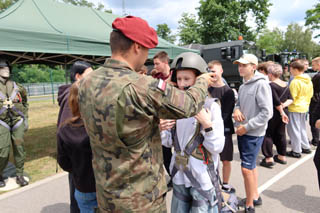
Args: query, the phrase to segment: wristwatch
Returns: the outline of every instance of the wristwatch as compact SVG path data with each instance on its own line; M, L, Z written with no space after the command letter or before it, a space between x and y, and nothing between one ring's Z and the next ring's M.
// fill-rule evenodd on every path
M205 132L209 132L213 130L213 128L211 127L206 128L204 130Z

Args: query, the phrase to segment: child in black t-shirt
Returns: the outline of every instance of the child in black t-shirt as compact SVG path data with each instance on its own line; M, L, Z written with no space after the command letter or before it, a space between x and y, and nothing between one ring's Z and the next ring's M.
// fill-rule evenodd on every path
M221 105L222 117L224 122L224 126L225 144L223 151L220 153L220 157L223 164L222 171L223 184L222 189L226 190L230 190L234 191L234 189L228 184L230 179L231 171L231 162L233 159L233 146L232 135L234 132L234 128L232 118L232 114L234 109L235 103L235 96L233 90L229 86L225 84L222 77L223 69L221 63L215 60L208 63L208 66L211 72L215 73L214 78L214 82L213 86L208 89L210 95L214 98L219 98Z

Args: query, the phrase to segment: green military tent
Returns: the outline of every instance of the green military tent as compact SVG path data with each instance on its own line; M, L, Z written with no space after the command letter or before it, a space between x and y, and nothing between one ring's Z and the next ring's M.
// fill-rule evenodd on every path
M0 14L0 55L6 57L13 63L21 64L25 63L70 64L77 60L85 60L94 64L98 64L103 62L105 58L111 55L109 43L109 36L112 29L112 21L119 16L112 14L103 12L90 8L76 6L58 2L53 0L20 0ZM166 51L171 59L183 52L192 50L176 46L159 38L159 43L157 47L149 51L149 58L152 58L155 53L162 50Z

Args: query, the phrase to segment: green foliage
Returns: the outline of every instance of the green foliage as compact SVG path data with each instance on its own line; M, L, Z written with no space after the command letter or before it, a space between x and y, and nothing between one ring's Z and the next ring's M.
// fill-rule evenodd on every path
M284 36L284 32L283 32L278 28L276 28L271 31L267 29L263 30L262 32L257 40L256 44L259 49L264 49L266 50L266 54L271 54L280 52L283 50Z
M173 36L171 33L171 30L166 23L162 24L158 24L157 27L157 31L156 29L158 36L171 43L174 43L176 39L174 34Z
M319 3L315 5L313 9L310 9L306 11L306 14L305 21L306 19L305 26L311 26L311 29L320 29L320 3ZM315 38L320 37L320 34L319 34L315 36Z
M256 42L257 46L261 49L266 49L266 54L272 54L281 52L286 50L290 52L295 50L299 52L307 54L309 59L313 58L320 55L320 45L312 41L312 31L309 29L303 30L303 27L296 23L292 23L287 26L287 30L284 32L277 28L273 29L272 31L265 29L259 36Z
M14 65L13 68L12 74L11 76L13 80L18 82L21 83L32 83L49 82L51 81L50 76L50 72L52 72L52 81L55 82L64 82L65 80L65 71L58 66L54 67L56 68L51 68L45 65Z
M19 0L0 0L0 11L1 11L8 8L10 6L14 3L18 1Z
M89 1L85 0L59 0L65 3L72 4L78 6L83 6L92 8L105 12L112 13L112 10L110 9L106 9L103 4L99 2L98 5L96 5L93 3Z
M207 44L225 41L230 40L237 40L238 36L242 35L245 40L255 40L256 33L259 33L261 29L265 27L267 18L269 14L269 9L268 9L271 4L268 0L231 0L227 1L223 0L200 0L200 8L199 6L198 11L200 30L200 36L202 43ZM248 21L248 16L252 17L255 21L256 25L256 29L252 29L247 25Z
M178 23L179 23L178 30L180 38L179 40L179 44L182 45L190 44L195 43L201 43L200 32L200 25L195 15L186 13L183 13L181 18Z
M303 27L296 23L291 23L293 24L288 25L287 30L285 33L283 47L289 51L297 50L297 51L301 52L306 53L312 56L313 54L313 46L316 45L312 40L312 31L309 29L303 30Z

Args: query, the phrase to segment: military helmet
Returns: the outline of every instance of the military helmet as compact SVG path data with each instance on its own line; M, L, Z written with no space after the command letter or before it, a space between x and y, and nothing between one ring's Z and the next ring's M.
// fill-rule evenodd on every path
M195 53L191 52L185 52L180 54L172 61L170 69L172 72L171 81L177 83L177 81L176 74L177 70L188 69L192 69L196 71L197 71L196 75L204 74L202 73L207 73L207 64L201 56Z
M0 59L0 68L4 67L8 67L11 73L11 67L8 61L4 59Z

